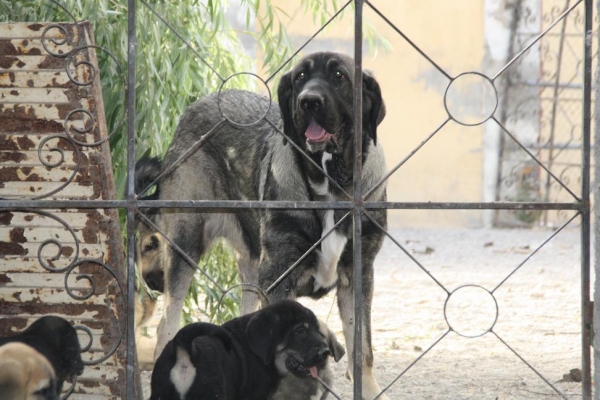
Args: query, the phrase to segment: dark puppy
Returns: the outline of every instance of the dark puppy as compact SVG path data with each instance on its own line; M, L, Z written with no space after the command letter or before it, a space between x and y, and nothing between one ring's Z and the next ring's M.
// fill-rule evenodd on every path
M32 347L44 356L51 363L56 375L56 385L57 393L61 393L64 380L73 378L77 375L81 375L84 367L81 356L81 350L79 341L75 330L71 324L63 318L55 316L44 316L35 321L25 330L15 335L7 337L0 338L0 346L14 342L20 342Z
M47 359L37 351L24 343L13 342L0 346L0 399L13 400L58 400L58 396L54 369Z
M195 400L213 399L226 400L266 400L275 391L283 376L290 374L302 379L311 379L317 376L319 368L323 368L330 354L336 356L330 349L330 336L323 334L323 328L313 313L299 303L289 300L283 300L253 313L228 321L221 326L205 323L190 324L180 330L167 345L156 362L151 381L151 400L174 400L178 399ZM339 344L333 347L339 352Z
M350 57L339 53L323 52L307 55L289 72L282 76L278 88L279 107L257 94L234 90L203 97L189 107L181 118L172 143L161 165L158 196L159 200L187 200L348 201L353 189L354 142L354 63ZM302 296L318 298L335 289L350 361L353 357L354 330L353 239L352 218L345 218L348 210L255 209L213 213L187 209L161 209L152 216L161 232L142 235L138 258L145 278L151 288L165 291L165 310L158 331L157 356L179 329L180 314L194 271L187 262L196 263L216 239L225 238L238 256L238 266L242 282L268 290L269 302ZM377 139L377 127L384 117L385 109L378 83L369 73L363 73L362 146L363 171L361 184L370 201L384 201L386 197L384 178L386 169L382 146ZM373 263L383 241L384 234L373 222L386 227L386 210L369 210L362 222L362 255L363 277L361 317L364 335L362 365L363 395L370 400L381 392L372 372L373 358L371 343L371 308L373 289ZM242 293L242 314L257 310L259 298L250 291ZM296 268L276 285L270 288L294 263ZM146 174L155 173L158 166L149 164ZM317 248L304 255L318 240Z

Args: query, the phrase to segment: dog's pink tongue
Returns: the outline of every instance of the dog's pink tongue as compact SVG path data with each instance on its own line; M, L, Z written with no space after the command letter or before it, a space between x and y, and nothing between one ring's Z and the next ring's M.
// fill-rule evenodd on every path
M309 372L312 378L316 378L318 373L317 371L317 367L315 366L309 368Z
M305 133L306 138L313 141L318 141L324 139L326 134L326 130L322 127L313 119L307 129Z

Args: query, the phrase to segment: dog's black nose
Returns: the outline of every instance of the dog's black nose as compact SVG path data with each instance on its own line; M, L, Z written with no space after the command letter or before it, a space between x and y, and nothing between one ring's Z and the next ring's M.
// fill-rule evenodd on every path
M327 348L320 349L318 353L318 358L320 362L321 362L328 358L327 357L331 355L331 353L330 349L326 347Z
M163 271L152 271L144 275L143 278L150 289L164 293L164 275Z
M303 110L312 111L317 111L323 107L324 102L324 98L320 94L312 92L307 92L309 93L304 93L299 96L300 105Z

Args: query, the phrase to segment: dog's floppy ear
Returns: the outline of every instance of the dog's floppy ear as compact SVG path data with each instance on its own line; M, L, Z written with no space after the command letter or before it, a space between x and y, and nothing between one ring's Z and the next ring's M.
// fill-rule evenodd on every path
M338 342L336 336L333 331L331 331L325 323L319 319L319 329L323 335L327 338L327 344L333 356L335 361L338 362L345 354L345 350L343 346Z
M253 352L261 358L265 365L271 364L274 358L276 348L280 334L281 317L275 313L269 312L260 312L251 318L246 328L245 334L250 348Z
M278 90L278 102L280 107L283 124L283 131L288 138L295 141L297 135L295 129L293 118L293 109L292 98L293 94L292 73L291 71L283 75L279 81ZM288 143L284 137L283 141L284 145Z
M330 331L329 330L328 342L328 346L331 351L335 361L337 362L344 356L346 352L344 347L338 342L336 337L334 333Z
M370 73L365 71L363 74L363 127L372 138L375 145L377 144L377 127L383 120L386 114L386 110L384 102L382 98L380 86L374 77Z

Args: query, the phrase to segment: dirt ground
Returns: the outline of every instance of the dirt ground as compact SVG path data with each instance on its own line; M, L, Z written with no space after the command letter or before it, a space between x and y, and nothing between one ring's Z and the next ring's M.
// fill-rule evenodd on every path
M525 230L449 229L405 229L390 232L396 241L407 251L410 257L388 238L375 263L376 278L372 320L375 358L375 374L382 388L394 382L386 393L393 399L526 399L581 398L581 384L573 381L571 370L581 368L580 251L580 233L578 229L564 229L536 252L536 249L555 232L548 229ZM300 300L329 324L343 344L342 329L334 296L330 295L318 301ZM336 366L335 392L341 399L352 399L352 383L344 377L348 360L345 356ZM147 338L141 347L141 359L150 357L152 343ZM149 372L143 372L142 377L144 388L148 390Z

